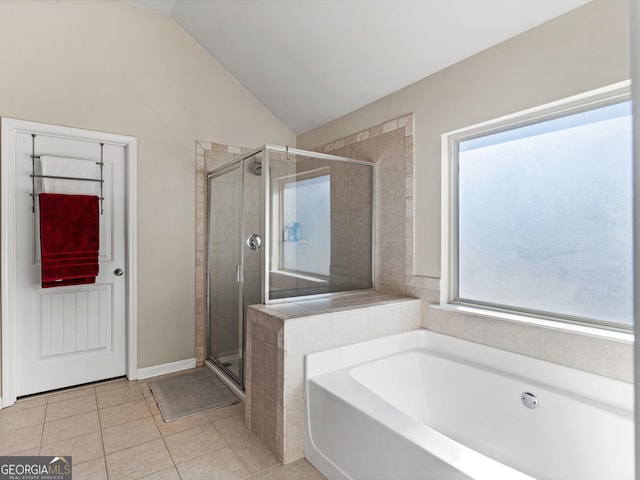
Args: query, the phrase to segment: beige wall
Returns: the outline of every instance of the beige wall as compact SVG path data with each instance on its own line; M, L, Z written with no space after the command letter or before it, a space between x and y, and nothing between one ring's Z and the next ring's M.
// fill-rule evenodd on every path
M170 19L119 0L74 1L70 0L2 0L0 4L0 116L131 135L138 138L138 361L140 368L194 357L195 197L194 161L195 139L204 138L226 144L256 146L266 143L294 145L296 137Z
M440 134L629 78L627 0L595 0L589 4L485 51L330 123L298 136L298 147L309 149L367 129L376 124L413 112L415 116L415 172L416 176L415 247L414 267L416 275L440 277Z

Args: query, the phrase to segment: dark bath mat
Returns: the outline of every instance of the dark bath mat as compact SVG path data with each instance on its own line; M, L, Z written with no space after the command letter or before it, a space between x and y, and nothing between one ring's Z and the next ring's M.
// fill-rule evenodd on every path
M213 373L206 368L199 368L182 374L159 380L151 381L148 384L156 400L164 420L168 422L207 411L236 403L240 401L222 381Z

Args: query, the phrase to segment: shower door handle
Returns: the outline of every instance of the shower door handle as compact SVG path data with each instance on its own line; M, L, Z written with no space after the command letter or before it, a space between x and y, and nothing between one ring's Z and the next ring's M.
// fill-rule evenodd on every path
M261 246L262 242L261 236L259 234L253 233L255 234L252 234L248 237L246 242L248 247L252 250L259 250Z

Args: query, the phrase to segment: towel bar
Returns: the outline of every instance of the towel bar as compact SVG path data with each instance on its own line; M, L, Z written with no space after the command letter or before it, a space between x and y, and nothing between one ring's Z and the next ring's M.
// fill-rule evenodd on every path
M35 178L43 178L65 180L79 181L98 182L100 186L100 214L102 215L104 211L103 208L103 202L104 198L103 193L104 176L103 178L104 160L103 153L104 147L104 143L100 142L100 161L95 163L100 166L100 178L86 178L80 177L60 176L36 174L35 171L35 159L40 159L40 155L35 155L35 140L36 134L32 134L32 153L31 157L32 161L32 172L30 176L32 179L32 192L30 195L32 198L32 211L35 215L35 199L38 195L35 188Z
M47 175L35 174L31 174L30 177L41 178L57 179L70 180L86 181L95 182L103 182L105 181L101 179L87 178L76 177L60 176Z

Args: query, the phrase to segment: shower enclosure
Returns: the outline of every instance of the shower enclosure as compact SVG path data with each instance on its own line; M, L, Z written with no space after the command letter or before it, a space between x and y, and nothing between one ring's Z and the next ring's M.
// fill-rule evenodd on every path
M245 318L247 305L283 302L294 297L322 296L330 293L373 288L373 211L374 163L285 147L268 145L242 156L231 163L207 173L208 203L208 241L207 358L240 388L244 389L244 362Z

